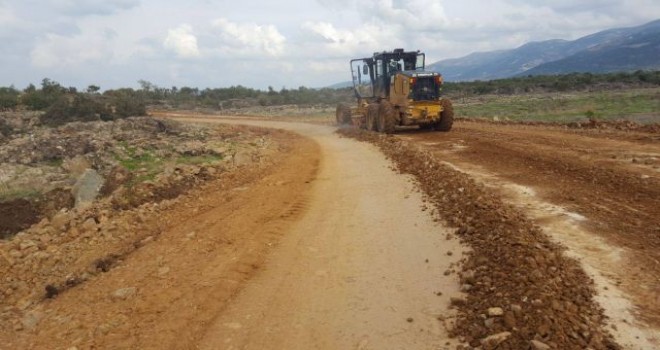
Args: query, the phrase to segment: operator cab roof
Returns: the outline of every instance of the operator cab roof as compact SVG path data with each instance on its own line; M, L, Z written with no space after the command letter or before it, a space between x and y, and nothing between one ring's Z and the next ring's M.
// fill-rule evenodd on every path
M414 70L410 71L403 71L397 72L412 78L425 77L430 77L441 76L441 74L433 71L419 70Z

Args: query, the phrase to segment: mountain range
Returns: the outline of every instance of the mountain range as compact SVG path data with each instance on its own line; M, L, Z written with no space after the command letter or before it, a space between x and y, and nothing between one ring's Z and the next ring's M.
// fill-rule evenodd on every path
M621 71L648 70L660 70L660 19L640 26L606 30L571 41L565 40L551 40L528 43L515 49L473 53L464 57L444 60L427 65L427 69L441 72L447 81L461 81L488 80L529 75L564 74L575 72L584 72L601 73Z

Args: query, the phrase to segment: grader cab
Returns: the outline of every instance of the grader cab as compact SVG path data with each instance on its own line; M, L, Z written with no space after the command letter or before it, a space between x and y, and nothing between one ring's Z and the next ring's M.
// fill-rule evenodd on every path
M439 73L425 70L425 54L418 51L406 52L402 49L395 49L394 51L377 53L368 58L354 59L350 61L354 90L358 105L352 108L344 104L337 105L336 116L338 125L354 125L361 128L391 134L397 126L419 125L421 129L432 129L440 131L449 131L453 123L453 110L451 101L441 97L442 77Z

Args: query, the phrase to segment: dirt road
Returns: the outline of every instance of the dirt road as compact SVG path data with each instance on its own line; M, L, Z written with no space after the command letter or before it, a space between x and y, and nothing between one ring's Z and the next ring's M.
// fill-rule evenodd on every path
M460 258L461 248L456 240L445 240L448 230L433 221L429 215L421 211L422 199L406 178L391 171L383 156L372 146L338 138L331 128L292 126L288 127L311 137L321 146L322 160L316 184L307 204L307 212L269 259L268 268L248 284L241 294L231 302L207 333L201 349L348 349L352 348L369 349L397 348L416 349L440 348L449 341L437 316L446 316L449 297L457 293L458 284L454 277L442 275L448 266Z
M452 344L439 317L450 318L449 298L459 294L457 275L444 272L462 256L462 246L422 208L424 202L409 178L395 173L376 147L335 135L335 128L297 124L277 124L307 137L290 136L286 155L279 156L273 167L246 169L244 174L212 184L193 192L157 218L163 230L156 238L120 261L111 270L42 303L25 318L20 332L2 332L3 348L98 349L318 349L448 348Z
M584 268L594 277L598 290L598 299L613 322L622 324L627 330L617 331L632 344L638 339L647 339L651 347L659 345L660 309L660 168L660 139L657 134L650 134L609 130L575 130L553 127L510 125L476 122L459 122L451 133L441 134L405 130L398 137L410 141L435 154L453 167L468 174L498 193L540 225L546 233L569 249L568 254L580 260Z
M434 160L401 152L409 167L433 176L422 188L431 188L439 173L457 181L437 190L437 198L422 197L410 176L399 174L376 146L337 136L335 127L240 119L222 119L228 122L274 127L295 132L278 136L284 153L274 154L267 164L246 168L192 191L171 206L141 219L158 225L159 235L140 242L138 249L115 262L110 270L39 304L26 312L18 328L4 327L0 332L0 349L455 349L459 339L474 346L495 346L511 336L507 349L561 343L563 348L609 348L601 332L599 311L594 309L585 273L538 234L536 227L566 248L595 282L598 302L609 318L608 329L624 349L652 349L660 346L658 326L660 206L660 144L655 134L603 130L585 130L459 122L451 133L404 131L393 137L433 153ZM444 201L446 213L438 213L461 228L456 232L474 248L491 250L474 255L459 243L452 230L439 223L433 200ZM457 338L450 338L455 311L449 308L451 297L469 311ZM220 122L214 118L178 117L188 122ZM472 265L472 276L458 264L461 259ZM435 160L440 158L448 168L438 171ZM398 152L396 143L390 143L389 156Z

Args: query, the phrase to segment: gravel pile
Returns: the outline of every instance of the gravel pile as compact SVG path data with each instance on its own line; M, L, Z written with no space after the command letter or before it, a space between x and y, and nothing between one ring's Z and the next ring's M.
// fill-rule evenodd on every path
M564 255L561 247L553 243L523 214L465 174L451 168L429 153L396 138L354 129L342 129L341 134L375 144L393 161L400 172L413 175L428 199L435 206L435 214L449 225L457 228L456 235L472 249L458 272L462 285L460 289L466 293L465 298L453 299L452 306L459 309L459 317L450 332L466 344L461 348L502 349L620 349L604 327L606 320L601 309L593 299L594 293L593 282L581 268L578 262Z

